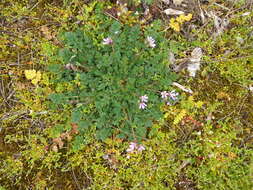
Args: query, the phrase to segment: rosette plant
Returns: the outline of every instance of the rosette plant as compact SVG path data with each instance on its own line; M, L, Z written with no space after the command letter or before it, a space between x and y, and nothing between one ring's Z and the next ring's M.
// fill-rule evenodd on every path
M71 88L67 90L52 94L49 97L52 102L51 106L55 109L63 109L67 105L71 105L71 116L70 120L78 125L80 131L79 135L85 135L86 130L91 130L96 131L96 137L103 140L112 135L116 135L120 138L127 138L131 140L140 140L147 135L147 130L152 126L153 122L158 120L162 117L161 105L164 105L161 98L160 93L165 90L169 89L172 82L176 76L169 69L168 55L169 49L169 43L165 38L160 26L160 21L156 22L150 27L143 28L138 25L132 26L124 25L116 21L109 20L106 26L102 26L95 31L90 31L82 29L72 32L64 32L61 37L64 47L59 50L59 55L61 64L55 64L51 65L49 70L56 75L52 82L56 84L64 83L72 84Z

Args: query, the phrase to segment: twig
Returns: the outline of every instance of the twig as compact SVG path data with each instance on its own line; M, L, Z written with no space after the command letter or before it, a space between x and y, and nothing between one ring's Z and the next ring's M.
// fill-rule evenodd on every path
M242 108L245 104L245 100L246 100L249 94L247 93L243 99L239 110L238 114L241 112Z
M14 89L8 96L6 99L7 101L14 95L15 91Z
M177 87L186 92L192 94L193 92L191 89L187 88L176 82L173 82L172 85Z
M121 23L121 21L112 15L106 12L104 12L104 14L116 20Z
M230 9L226 7L215 2L213 4L217 6L222 8L222 9L230 11Z
M19 38L17 35L13 34L13 32L8 31L4 30L0 30L0 33L4 33L9 34L9 35L14 37Z
M37 6L39 6L37 5L43 1L39 1L36 3L30 8L28 9L31 11Z
M72 167L72 172L74 180L79 190L83 190L82 189L79 183L78 182L75 174L73 169Z

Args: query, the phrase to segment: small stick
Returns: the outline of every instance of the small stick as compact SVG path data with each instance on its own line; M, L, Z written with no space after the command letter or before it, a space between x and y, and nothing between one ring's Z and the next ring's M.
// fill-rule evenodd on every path
M73 168L72 167L72 171L73 177L78 188L80 190L82 189L79 184L75 175Z
M104 14L116 20L121 23L121 21L112 15L106 12Z

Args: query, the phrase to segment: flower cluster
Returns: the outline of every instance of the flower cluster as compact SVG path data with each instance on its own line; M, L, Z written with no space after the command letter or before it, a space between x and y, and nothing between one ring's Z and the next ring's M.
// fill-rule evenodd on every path
M136 149L138 153L139 152L141 152L146 149L145 148L143 145L138 145L137 143L133 142L131 142L128 149L125 151L128 153L133 153Z
M140 97L139 109L145 109L147 107L148 97L149 96L145 95Z
M169 105L173 105L171 104L179 99L178 98L179 93L178 93L174 90L173 90L170 92L164 91L160 93L163 100L164 99L167 103L165 104Z

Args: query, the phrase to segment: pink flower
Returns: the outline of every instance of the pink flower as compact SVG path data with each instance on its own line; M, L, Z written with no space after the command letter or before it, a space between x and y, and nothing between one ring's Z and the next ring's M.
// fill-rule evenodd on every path
M172 104L168 101L166 104L169 106L172 106Z
M156 46L154 38L150 36L148 36L147 39L148 45L152 48L154 48Z
M166 98L170 95L169 94L167 91L162 91L164 92L161 92L161 97L164 99L168 99Z
M132 153L136 150L139 152L141 152L146 149L145 148L143 145L138 145L138 144L134 142L130 142L129 148L125 151L128 153Z
M140 97L139 109L144 109L148 106L147 105L146 103L148 102L148 96L146 95L144 95Z
M141 152L146 149L145 148L143 145L139 145L138 150L138 152Z
M137 147L137 143L133 142L131 142L128 149L126 150L128 153L132 153Z
M147 103L148 101L148 97L149 96L145 95L140 97L141 101L142 102L143 102Z
M133 150L137 147L137 143L133 142L131 142L129 146L129 148Z
M142 101L139 105L139 109L145 109L147 106L147 104L143 102Z
M178 95L180 95L174 90L169 93L170 98L174 101L178 99Z
M109 45L113 43L113 42L112 38L108 37L103 39L103 44L105 45Z

